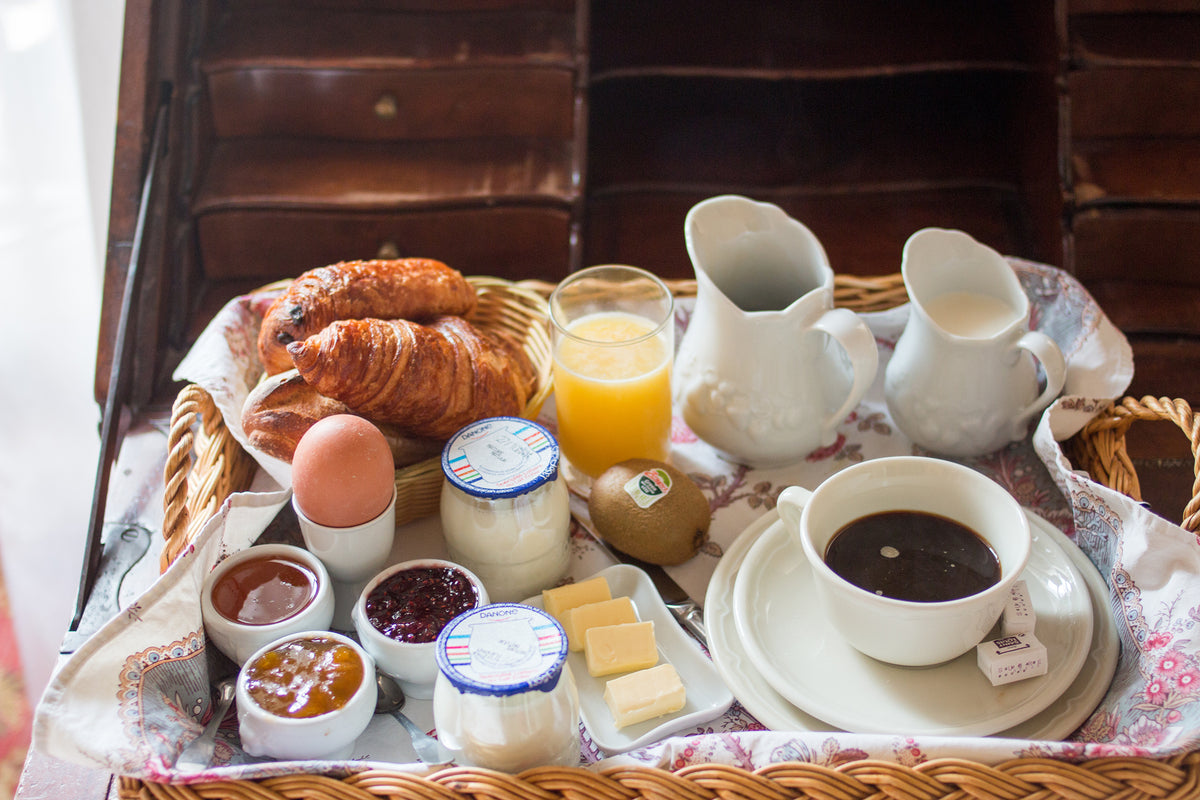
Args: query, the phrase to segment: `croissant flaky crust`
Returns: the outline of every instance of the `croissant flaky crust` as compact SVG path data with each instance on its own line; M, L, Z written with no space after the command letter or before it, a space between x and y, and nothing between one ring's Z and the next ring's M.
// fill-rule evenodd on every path
M521 414L535 380L533 365L523 350L498 337L485 334L460 317L443 315L423 324L401 319L358 319L333 322L312 338L290 344L287 349L300 375L323 395L342 401L355 412L374 420L393 423L403 430L431 438L448 438L466 424L486 417Z
M267 454L290 463L300 440L310 427L318 421L331 415L353 413L344 402L323 396L293 369L267 377L250 392L242 410L242 425L250 445ZM407 435L396 426L386 423L375 423L388 445L397 469L439 455L444 441Z
M268 309L259 332L258 345L259 356L268 374L276 374L294 367L286 346L293 342L303 341L337 320L374 318L422 320L442 315L464 315L473 310L477 302L475 289L459 272L436 260L416 258L388 260L346 261L308 271L293 281Z

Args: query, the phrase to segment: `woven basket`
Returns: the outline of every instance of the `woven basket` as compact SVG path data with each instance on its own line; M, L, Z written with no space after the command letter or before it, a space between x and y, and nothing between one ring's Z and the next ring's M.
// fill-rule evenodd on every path
M543 767L512 775L474 767L450 767L422 776L386 769L370 769L341 779L307 772L250 781L225 781L179 786L120 776L116 791L123 800L175 799L184 800L293 800L300 797L327 800L368 800L374 797L420 800L627 800L642 798L653 800L785 800L1048 800L1180 800L1200 798L1200 751L1167 758L1102 758L1075 764L1048 758L1017 758L992 766L957 758L936 759L912 767L868 758L830 766L798 762L772 764L755 770L716 764L693 765L674 772L647 766L620 766L600 771L579 767ZM217 409L189 386L179 396L189 426L198 416L200 433L192 440L172 428L172 441L197 447L197 457L187 476L191 459L172 457L168 464L167 485L186 486L191 515L210 513L247 478L237 471L248 457L231 452ZM1143 398L1140 402L1126 399L1099 416L1070 444L1083 460L1079 465L1107 485L1122 489L1138 486L1132 463L1124 453L1123 435L1135 419L1171 419L1184 428L1197 452L1198 425L1185 402ZM834 302L857 311L880 310L905 302L906 296L899 274L877 278L838 276ZM187 519L163 522L167 541L185 535L179 528ZM695 294L694 281L668 282L678 295ZM525 281L519 287L544 298L550 285ZM1199 500L1192 499L1186 519L1195 527Z
M164 471L165 486L163 535L166 539L159 567L164 571L187 546L228 495L248 488L255 472L256 463L231 435L207 391L192 383L181 390L173 406L168 439L168 456ZM525 350L535 367L538 388L527 402L523 415L528 418L536 417L552 389L547 299L535 289L496 278L471 277L479 302L468 319L478 327L509 340ZM396 470L396 525L402 525L437 512L443 476L438 456ZM191 462L192 452L197 453L194 467Z

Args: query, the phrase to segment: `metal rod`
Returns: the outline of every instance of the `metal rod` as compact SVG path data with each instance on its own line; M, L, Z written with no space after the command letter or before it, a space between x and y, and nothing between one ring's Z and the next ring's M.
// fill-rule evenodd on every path
M125 409L128 390L126 357L130 323L141 271L142 249L160 154L165 150L170 92L170 85L164 85L157 110L148 163L140 197L138 213L125 280L125 284L101 427L101 447L93 497L88 538L85 544L83 567L74 615L67 630L76 631L96 580L102 553L101 543L111 469L119 450L120 414Z

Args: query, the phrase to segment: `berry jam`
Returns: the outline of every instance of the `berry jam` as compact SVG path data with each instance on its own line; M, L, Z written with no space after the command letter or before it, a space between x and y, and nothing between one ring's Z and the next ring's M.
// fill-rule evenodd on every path
M432 642L450 620L477 605L478 599L474 586L462 571L444 567L417 567L403 570L387 578L370 592L365 603L366 614L372 625L383 634L400 642L417 643Z

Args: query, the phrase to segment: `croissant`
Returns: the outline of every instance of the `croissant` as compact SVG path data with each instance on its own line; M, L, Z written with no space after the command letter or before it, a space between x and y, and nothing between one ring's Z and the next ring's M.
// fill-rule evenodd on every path
M459 316L441 316L424 325L406 320L359 319L337 321L308 339L288 345L288 351L299 373L322 394L342 401L355 412L372 419L392 423L412 435L446 439L466 424L486 417L521 414L536 380L531 362L523 350L498 337L483 333Z
M307 430L320 419L337 414L353 413L346 404L320 394L293 369L266 378L250 392L243 407L242 424L250 446L281 460L291 462L298 442ZM396 467L400 468L437 455L442 450L443 441L407 436L395 426L387 423L376 423L388 444Z
M475 288L457 271L438 261L418 258L391 260L348 261L340 262L303 273L271 305L265 315L258 337L259 356L269 375L292 369L293 364L286 348L292 341L302 341L337 320L375 317L385 319L424 319L447 314L467 314L476 306Z

